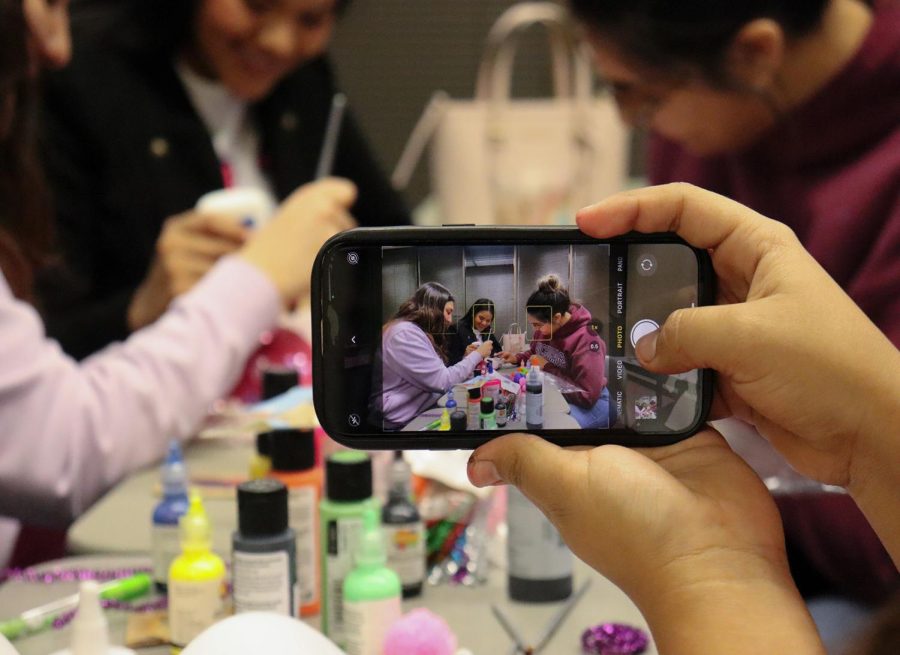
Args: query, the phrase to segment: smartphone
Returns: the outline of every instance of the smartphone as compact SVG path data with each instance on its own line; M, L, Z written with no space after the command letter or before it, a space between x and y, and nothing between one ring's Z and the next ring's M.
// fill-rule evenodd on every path
M670 234L632 234L600 242L572 227L449 226L434 228L364 228L347 231L326 242L314 264L312 293L314 405L323 429L337 441L359 449L471 449L504 432L532 432L560 445L611 444L646 446L670 444L694 434L706 421L712 394L712 371L696 370L677 375L658 375L642 369L635 355L636 341L662 324L672 311L714 302L714 277L709 256Z

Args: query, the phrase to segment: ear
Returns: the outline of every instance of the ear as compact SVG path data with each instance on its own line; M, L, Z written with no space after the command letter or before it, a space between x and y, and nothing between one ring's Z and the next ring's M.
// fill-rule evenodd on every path
M734 80L743 86L759 91L767 91L773 87L784 62L787 36L779 23L769 18L758 18L744 25L734 38L728 50L727 57L729 71Z

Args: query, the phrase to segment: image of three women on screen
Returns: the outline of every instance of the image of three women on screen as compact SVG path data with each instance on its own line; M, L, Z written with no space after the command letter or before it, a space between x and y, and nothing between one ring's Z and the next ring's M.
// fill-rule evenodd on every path
M435 405L440 397L454 386L472 378L479 363L493 355L515 365L528 363L534 356L544 372L561 379L574 389L562 392L571 415L583 429L607 428L615 423L615 412L609 401L606 372L606 346L588 309L570 298L557 275L542 277L526 302L528 321L534 331L530 347L522 353L503 352L493 330L495 315L493 301L483 298L475 301L462 319L454 325L455 298L447 288L435 281L422 284L385 325L382 332L382 362L381 409L385 429L401 429L422 412Z

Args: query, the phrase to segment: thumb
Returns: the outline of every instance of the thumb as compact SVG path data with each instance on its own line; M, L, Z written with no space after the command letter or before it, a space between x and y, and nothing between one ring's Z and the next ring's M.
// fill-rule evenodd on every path
M732 368L736 343L743 343L737 332L737 323L735 313L737 305L721 305L675 310L659 329L641 338L636 345L636 353L641 364L649 371L660 373L679 373L698 368L711 368L727 374Z
M576 496L576 486L583 477L578 470L580 461L584 459L584 451L568 451L534 435L512 434L494 439L475 450L469 460L467 470L470 481L478 487L507 483L517 487L540 509L548 516L553 517L561 510L560 503L570 503Z

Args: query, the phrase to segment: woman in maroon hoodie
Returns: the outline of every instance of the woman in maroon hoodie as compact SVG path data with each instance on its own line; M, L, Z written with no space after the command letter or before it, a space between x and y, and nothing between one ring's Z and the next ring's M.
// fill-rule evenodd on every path
M652 131L647 171L652 183L689 182L732 198L791 227L805 247L896 346L900 346L900 2L896 0L683 0L675 3L652 0L568 0L573 12L586 28L599 72L610 84L625 118ZM849 496L778 496L780 505L801 588L807 594L840 592L867 601L882 601L900 582L897 570ZM853 334L846 335L846 347L853 349Z
M615 423L615 414L610 404L605 369L607 348L594 327L591 314L584 306L572 302L557 276L547 275L538 281L538 288L528 299L526 309L529 321L534 331L530 350L519 354L503 353L499 355L511 363L520 363L536 355L543 370L565 380L578 389L563 394L570 406L570 414L582 428L607 428Z

